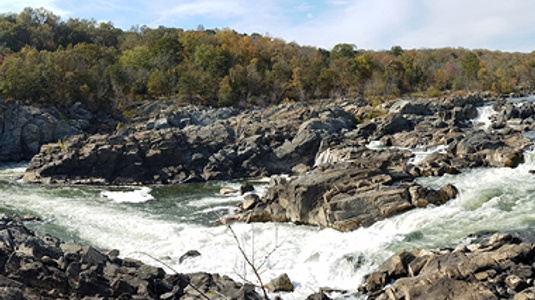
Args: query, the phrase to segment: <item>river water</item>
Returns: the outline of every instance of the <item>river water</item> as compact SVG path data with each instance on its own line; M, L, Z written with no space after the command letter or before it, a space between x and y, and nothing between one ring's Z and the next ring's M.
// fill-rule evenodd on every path
M342 233L335 230L289 224L232 224L240 244L260 268L263 280L267 281L286 272L296 288L295 293L281 293L284 299L301 299L323 287L351 291L351 296L332 295L341 299L359 299L355 289L364 282L364 276L378 267L380 263L394 253L403 249L452 247L473 241L473 233L521 232L527 237L535 232L535 176L529 172L535 169L535 152L527 152L525 163L516 168L490 168L465 171L460 174L418 179L421 184L437 188L449 183L454 184L460 192L457 198L440 207L419 208L349 233ZM39 216L43 221L26 223L39 233L50 233L63 239L94 245L102 250L119 249L122 256L134 257L152 265L160 265L147 253L182 273L202 271L225 274L240 282L244 276L254 282L253 273L245 267L234 238L227 227L211 225L222 215L231 213L242 200L240 194L218 195L221 187L239 188L241 182L221 182L198 184L142 187L50 186L24 184L17 179L24 171L25 164L0 165L0 213ZM202 255L179 263L179 258L189 250L198 250ZM264 193L267 181L255 181L254 185L258 194Z

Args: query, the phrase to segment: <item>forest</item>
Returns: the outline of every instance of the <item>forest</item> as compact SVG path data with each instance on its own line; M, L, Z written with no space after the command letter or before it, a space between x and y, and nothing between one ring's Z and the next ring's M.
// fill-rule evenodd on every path
M59 108L66 108L76 102L81 102L91 110L124 110L142 100L172 98L188 103L216 106L235 106L239 107L266 106L286 101L312 101L319 99L336 97L385 99L404 96L415 97L437 97L447 92L464 91L486 91L501 93L531 90L535 87L535 53L509 53L479 49L473 50L461 48L421 49L410 50L395 46L388 50L379 51L359 49L355 44L337 44L330 50L300 45L267 35L238 33L231 29L206 29L200 25L195 31L174 28L138 26L127 31L116 27L110 22L71 18L65 21L45 9L26 8L21 13L5 13L0 15L0 97L7 101L20 101L34 105L53 105Z

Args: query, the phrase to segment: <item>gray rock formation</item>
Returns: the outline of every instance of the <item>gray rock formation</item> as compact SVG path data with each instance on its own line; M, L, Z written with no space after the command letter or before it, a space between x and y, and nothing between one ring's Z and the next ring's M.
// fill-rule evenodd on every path
M24 177L29 182L111 183L116 184L186 182L210 180L223 180L291 172L293 166L301 163L312 165L317 151L322 139L336 133L353 128L355 120L351 114L336 106L314 107L303 104L293 104L280 106L265 110L250 110L236 116L229 112L213 110L212 122L204 121L195 121L193 125L156 130L147 130L126 128L113 135L79 135L67 140L62 144L52 144L41 147L40 153L33 158ZM175 123L182 124L183 119L172 121L167 120L167 124Z
M11 161L30 160L33 156L39 152L41 145L62 140L69 136L81 133L89 127L92 115L78 104L75 104L66 115L61 114L60 112L52 108L48 108L44 109L8 103L6 104L0 103L0 162L5 161Z
M370 274L361 290L369 295L368 299L386 300L409 299L457 300L466 299L533 299L535 295L533 284L535 277L535 270L533 266L535 259L535 245L523 242L509 234L497 234L492 236L488 242L481 244L461 245L454 249L442 249L434 251L415 249L410 252L404 251L397 253L382 264L377 272Z
M410 151L374 151L363 148L354 149L352 160L328 165L323 165L303 175L292 177L288 180L278 177L273 178L267 191L261 201L237 214L223 219L220 223L226 223L235 221L250 222L265 222L270 221L317 225L324 227L331 227L342 231L346 231L369 225L401 212L418 207L424 207L429 204L440 205L455 197L457 192L453 186L447 186L439 191L430 190L412 183L413 178L407 171L407 161L411 156Z

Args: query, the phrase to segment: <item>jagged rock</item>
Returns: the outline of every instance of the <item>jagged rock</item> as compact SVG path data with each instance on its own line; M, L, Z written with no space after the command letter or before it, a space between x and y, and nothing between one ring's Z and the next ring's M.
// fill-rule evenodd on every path
M222 276L215 274L199 273L188 274L191 284L184 289L184 294L183 299L198 299L199 291L206 294L212 294L219 298L223 298L223 295L231 299L242 299L261 300L260 296L254 291L254 286L246 284L244 285L238 284L226 276ZM191 285L196 287L196 289L192 289Z
M254 194L249 194L244 197L244 200L241 206L242 209L245 210L249 210L253 208L259 203L260 203L260 198L258 195Z
M530 286L527 282L533 280L532 266L535 252L535 245L523 243L511 235L506 235L493 235L487 243L459 247L453 251L446 249L431 251L415 250L411 252L400 252L391 257L380 267L380 271L371 274L364 288L369 295L369 299L387 299L391 300L412 298L423 299L497 299L501 298L528 299L533 291L525 290ZM391 286L385 287L391 280L396 280Z
M196 295L190 282L198 283L203 292L212 291L217 292L218 297L236 299L241 296L247 299L260 299L252 286L238 284L228 277L203 273L202 275L166 274L162 268L154 267L132 259L120 259L113 255L113 260L93 247L63 242L50 236L37 237L20 223L20 218L11 218L0 214L0 228L14 233L11 243L13 247L2 249L1 257L7 258L0 269L0 298L5 299L167 299L190 299Z
M283 105L264 110L248 110L240 114L224 113L218 114L219 110L195 110L196 117L188 117L189 126L182 126L186 119L179 117L175 120L171 116L175 112L167 112L155 119L151 130L143 126L137 128L125 127L114 134L84 135L73 137L59 144L49 144L40 148L40 153L32 158L24 178L27 182L56 183L100 183L123 184L158 183L179 183L212 180L224 180L281 173L289 173L294 166L301 163L312 165L322 139L345 130L352 129L355 125L355 117L335 105L311 106L301 103L288 105ZM183 108L174 114L187 114Z
M307 300L332 300L326 294L322 292L318 292L310 295L305 299Z
M237 193L237 191L233 189L229 188L221 188L219 192L220 195L226 195L233 194Z
M389 113L396 114L401 114L428 115L432 115L433 111L430 109L430 105L429 101L423 100L400 100L393 104L389 109Z
M410 152L398 150L388 151L375 151L360 147L352 152L353 161L342 161L314 169L308 173L293 177L288 180L283 180L279 177L274 177L261 201L249 209L224 219L220 222L225 223L234 221L255 222L264 222L269 221L302 223L334 228L343 231L351 230L364 226L369 226L375 222L416 207L413 197L410 192L410 185L403 182L413 180L412 176L405 172L406 164L410 156ZM439 205L456 196L453 186L446 188L441 191L434 191L421 187L424 192L422 197L431 203Z
M89 128L89 121L92 117L92 114L76 115L73 116L73 124L61 120L61 113L53 108L39 108L19 105L12 103L0 103L0 161L13 161L28 160L34 155L38 153L42 144L47 143L56 142L63 139L68 136L80 133ZM78 109L84 109L79 106Z
M272 292L276 292L281 291L290 292L294 291L294 288L292 284L290 279L287 274L283 274L278 277L272 280L268 283L265 285L266 289L267 289Z
M254 191L254 187L251 183L247 182L244 182L240 187L240 194L242 195L248 192Z

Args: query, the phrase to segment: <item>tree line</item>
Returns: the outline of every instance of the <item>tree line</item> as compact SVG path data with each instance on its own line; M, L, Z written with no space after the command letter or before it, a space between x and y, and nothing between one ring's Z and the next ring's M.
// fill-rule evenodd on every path
M263 106L288 101L311 101L315 99L333 97L398 97L406 95L439 96L445 91L471 90L507 93L524 89L532 90L535 86L535 53L507 53L496 51L453 48L407 50L397 46L383 52L358 49L354 44L338 44L331 50L305 46L260 34L241 34L229 29L209 29L185 30L160 26L154 30L145 26L135 27L127 31L114 27L111 22L99 23L93 20L71 18L66 21L44 9L25 8L21 13L0 14L0 96L7 100L22 100L37 104L48 104L66 108L79 100L92 109L125 109L137 101L162 97L176 97L187 103L197 103L216 106Z

